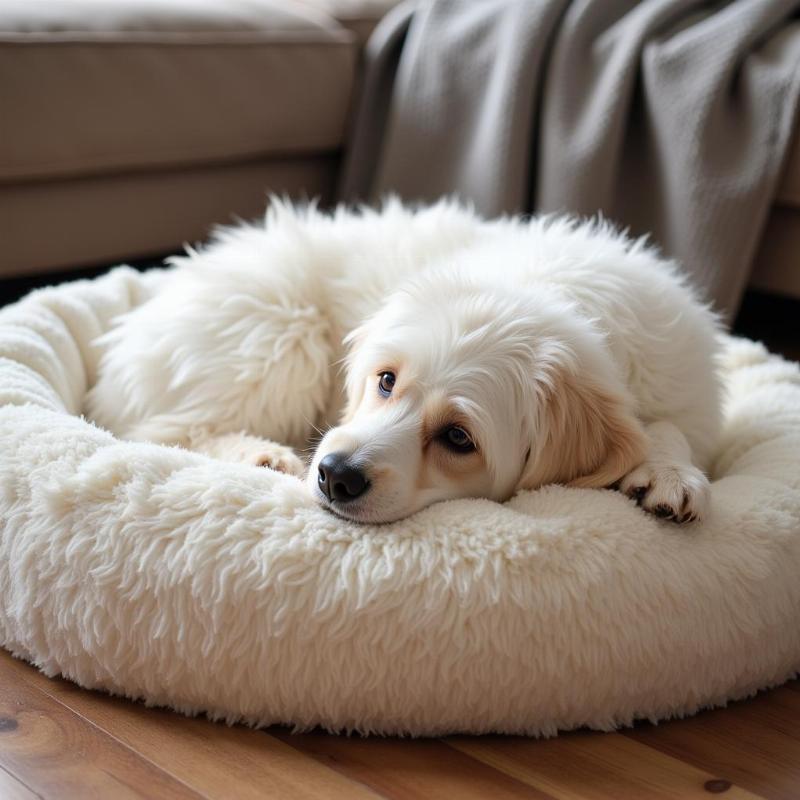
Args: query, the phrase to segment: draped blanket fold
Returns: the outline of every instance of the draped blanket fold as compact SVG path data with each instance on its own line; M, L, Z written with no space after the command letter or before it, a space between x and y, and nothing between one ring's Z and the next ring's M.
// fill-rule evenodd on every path
M400 5L380 25L367 46L365 79L341 187L341 199L373 201L391 191L412 202L452 194L473 202L481 213L544 212L600 213L637 234L648 234L667 254L679 259L718 308L731 315L739 303L791 138L800 91L800 25L798 0L735 0L726 3L689 0L427 0Z

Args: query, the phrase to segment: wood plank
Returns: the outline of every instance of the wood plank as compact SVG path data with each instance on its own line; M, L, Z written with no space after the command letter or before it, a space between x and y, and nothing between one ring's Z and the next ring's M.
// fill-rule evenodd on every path
M401 739L334 736L320 732L297 734L269 731L291 746L346 775L371 787L384 796L396 800L428 800L432 798L457 798L461 800L519 800L523 798L551 800L550 795L539 790L447 746L444 742L434 739Z
M735 786L720 782L720 777L696 768L616 734L591 732L578 732L547 740L534 740L517 737L452 737L446 740L449 745L561 800L606 800L610 798L651 798L655 800L692 800L696 798L708 798L710 792L723 790L729 800L752 800L757 796Z
M22 679L19 669L4 652L0 661L0 766L35 793L47 798L62 800L83 799L88 797L143 798L157 796L166 800L198 800L201 796L150 763L116 740Z
M800 794L800 739L797 734L800 729L800 712L794 690L781 688L723 708L704 712L685 720L675 720L655 726L643 724L628 732L625 736L707 771L716 773L770 800L796 800Z
M0 766L0 797L4 800L37 800L38 796L21 782L15 778Z
M766 725L770 728L797 742L800 748L800 692L794 690L788 685L759 695L751 700L738 703L730 707L735 713L736 717L744 724Z
M39 672L25 676L41 690L102 730L107 732L155 765L208 798L262 799L266 797L287 798L301 800L345 798L355 800L375 800L378 795L272 737L243 726L230 727L201 717L191 718L163 709L147 708L142 704L83 689L63 679L48 679Z

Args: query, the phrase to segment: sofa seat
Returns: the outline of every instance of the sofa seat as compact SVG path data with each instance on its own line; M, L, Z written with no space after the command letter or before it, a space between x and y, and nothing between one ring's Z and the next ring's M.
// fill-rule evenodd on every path
M55 0L45 3L8 0L0 6L0 107L15 111L4 116L0 135L0 276L162 254L207 235L210 223L251 217L263 210L267 191L331 199L352 96L359 44L357 35L313 3L274 0Z
M794 138L774 203L768 217L754 264L751 280L751 287L800 299L800 125L795 125Z

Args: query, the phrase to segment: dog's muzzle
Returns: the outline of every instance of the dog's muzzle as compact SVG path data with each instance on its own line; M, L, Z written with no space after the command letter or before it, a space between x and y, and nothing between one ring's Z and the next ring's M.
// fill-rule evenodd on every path
M323 494L331 501L342 503L347 503L363 495L368 489L370 484L362 470L351 462L348 454L339 452L327 454L318 464L318 485Z

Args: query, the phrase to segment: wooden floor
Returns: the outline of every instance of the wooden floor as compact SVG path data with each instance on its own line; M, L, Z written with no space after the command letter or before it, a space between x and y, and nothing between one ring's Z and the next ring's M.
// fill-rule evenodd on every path
M0 650L0 798L7 800L91 798L234 798L354 798L492 798L637 799L702 797L800 799L800 684L796 681L729 707L654 726L646 723L621 733L576 732L547 741L495 736L417 740L341 737L318 733L295 735L284 729L255 730L195 719L81 689L61 679L52 680Z

